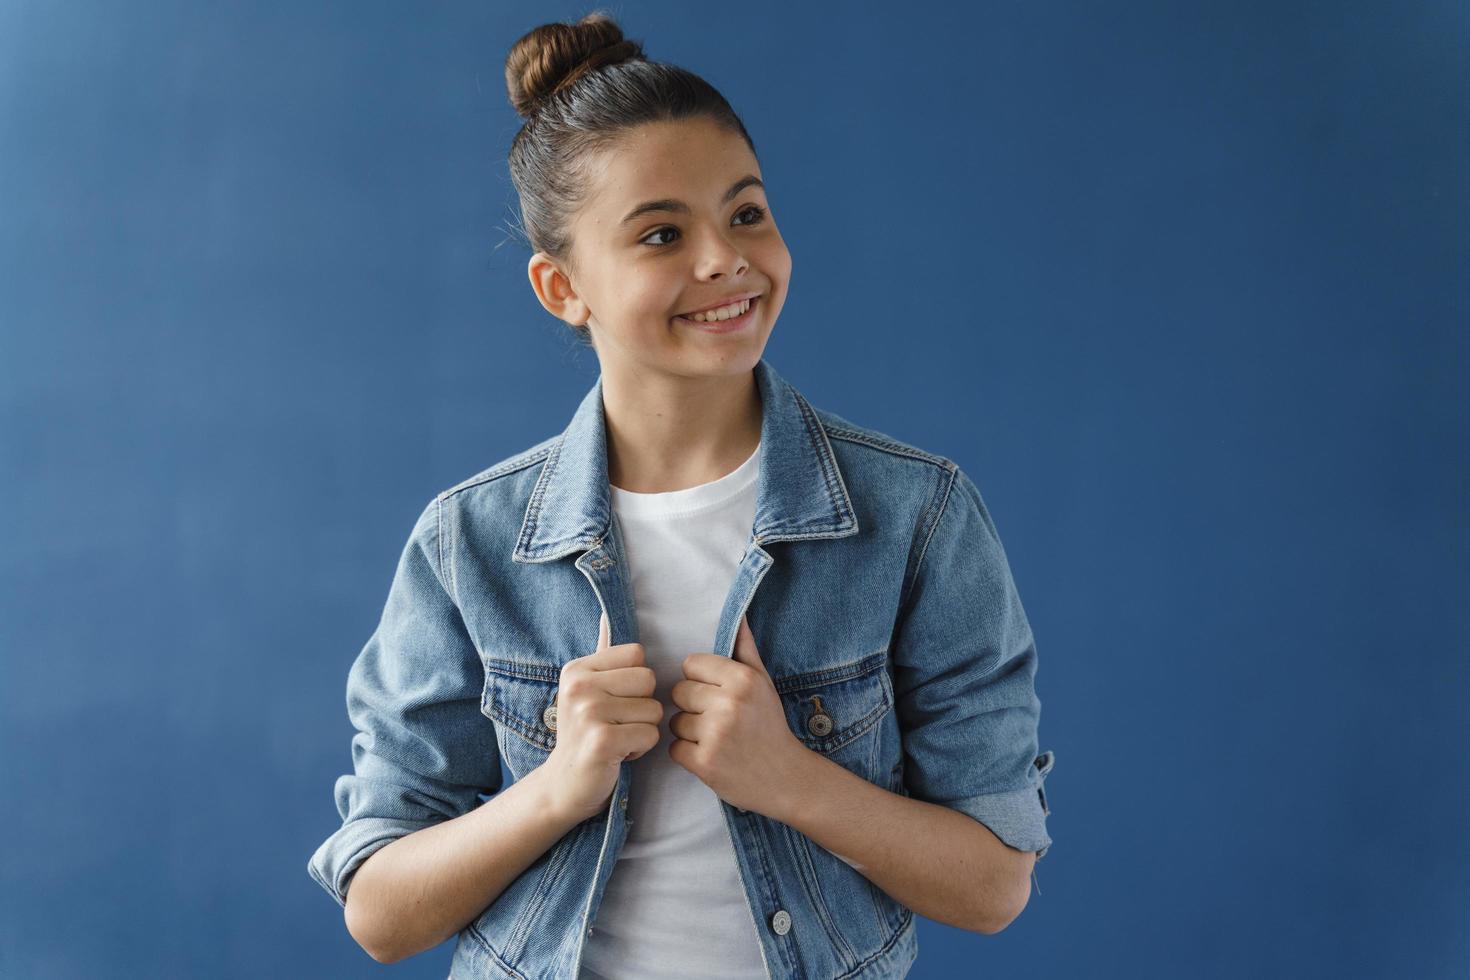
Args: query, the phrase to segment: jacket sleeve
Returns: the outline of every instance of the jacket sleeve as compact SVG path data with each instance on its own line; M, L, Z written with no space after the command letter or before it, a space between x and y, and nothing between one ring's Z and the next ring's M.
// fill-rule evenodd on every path
M502 779L494 725L480 710L484 676L480 658L445 582L440 532L441 504L437 497L422 511L402 552L380 621L347 673L346 702L349 717L357 732L350 741L354 771L335 781L335 804L343 824L315 850L308 863L309 874L344 907L352 875L371 854L402 836L471 811L481 793L492 795L501 789Z
M1049 811L1043 785L1055 753L1037 753L1040 704L1033 685L1037 659L1034 641L996 528L975 484L953 463L948 477L940 480L938 514L920 534L917 567L899 616L892 649L895 695L904 750L904 783L910 796L964 812L986 826L1007 845L1044 856L1052 842L1045 829Z

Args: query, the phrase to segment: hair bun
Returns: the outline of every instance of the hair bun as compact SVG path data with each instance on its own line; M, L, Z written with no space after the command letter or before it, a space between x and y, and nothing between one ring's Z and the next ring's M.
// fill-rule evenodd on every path
M602 12L591 12L575 23L548 23L534 28L512 46L505 63L505 74L509 100L520 116L529 117L548 100L586 74L604 66L644 56L639 42L625 39L619 24Z

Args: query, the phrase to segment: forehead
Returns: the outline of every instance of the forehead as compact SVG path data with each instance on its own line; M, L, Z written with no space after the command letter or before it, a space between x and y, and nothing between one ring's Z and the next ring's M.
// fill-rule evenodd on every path
M717 206L726 189L743 175L760 173L756 160L742 136L704 117L686 120L645 124L623 134L611 147L595 155L588 165L589 194L584 212L588 222L614 229L628 210L644 201L661 198L680 199L696 209Z

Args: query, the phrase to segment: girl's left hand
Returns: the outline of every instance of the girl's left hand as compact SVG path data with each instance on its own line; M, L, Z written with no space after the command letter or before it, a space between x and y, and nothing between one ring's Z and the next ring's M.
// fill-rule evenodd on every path
M722 799L735 806L769 815L779 812L795 788L803 754L810 751L789 728L781 698L765 668L746 618L742 616L732 658L704 652L690 654L682 664L685 679L674 684L670 696L679 709L668 720L673 737L668 750L674 761L696 775Z

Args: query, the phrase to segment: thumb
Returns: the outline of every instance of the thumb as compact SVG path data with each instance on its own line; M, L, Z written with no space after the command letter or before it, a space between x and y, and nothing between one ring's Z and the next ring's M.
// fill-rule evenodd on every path
M768 676L746 616L742 615L734 648L734 659L751 667Z
M604 611L600 614L599 625L599 635L595 652L601 652L609 648L610 644L610 625L606 612Z

